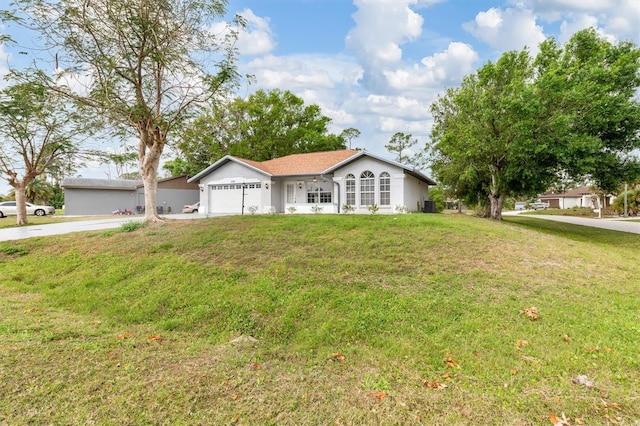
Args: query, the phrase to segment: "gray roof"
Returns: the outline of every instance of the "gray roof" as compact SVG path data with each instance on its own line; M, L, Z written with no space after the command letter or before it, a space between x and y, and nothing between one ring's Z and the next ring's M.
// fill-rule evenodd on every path
M143 181L139 180L104 179L78 178L65 178L62 184L62 187L67 188L101 189L124 190L134 190L143 184Z

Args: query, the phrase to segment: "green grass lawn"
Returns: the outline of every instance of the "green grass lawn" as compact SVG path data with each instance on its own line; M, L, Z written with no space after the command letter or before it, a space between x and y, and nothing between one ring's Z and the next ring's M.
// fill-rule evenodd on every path
M565 414L572 424L637 424L640 419L640 245L638 236L517 216L498 223L462 215L288 215L231 217L169 222L125 232L101 231L0 243L0 424L43 424L388 425L422 424L527 425L552 424L548 416ZM572 382L580 374L592 382Z

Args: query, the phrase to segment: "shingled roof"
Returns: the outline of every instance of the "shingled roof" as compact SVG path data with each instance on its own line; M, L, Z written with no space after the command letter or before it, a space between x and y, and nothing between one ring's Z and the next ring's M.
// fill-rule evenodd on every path
M394 164L402 168L407 172L434 186L435 182L412 168L401 164L386 160L364 151L346 149L340 150L295 154L260 162L227 155L196 175L189 179L189 182L197 181L210 173L224 164L230 161L244 164L269 176L275 177L294 176L303 176L318 175L332 172L335 168L358 158L364 155L372 157L382 161Z
M238 160L268 173L273 176L310 175L315 174L319 174L344 161L357 154L359 151L351 150L337 150L333 151L294 154L261 162L258 162L235 157Z

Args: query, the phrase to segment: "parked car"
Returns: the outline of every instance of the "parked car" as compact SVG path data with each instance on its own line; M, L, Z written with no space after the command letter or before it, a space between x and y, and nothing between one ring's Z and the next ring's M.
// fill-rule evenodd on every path
M529 206L530 209L535 210L541 210L539 209L546 210L548 207L549 209L549 203L543 202L534 202L536 203L531 203Z
M182 213L198 213L200 202L196 202L195 204L189 205L185 205L182 210Z
M51 215L55 214L55 208L51 206L41 205L37 205L26 202L26 210L28 215L44 216L48 214ZM17 210L16 201L6 201L0 203L0 217L4 217L12 215L17 215Z

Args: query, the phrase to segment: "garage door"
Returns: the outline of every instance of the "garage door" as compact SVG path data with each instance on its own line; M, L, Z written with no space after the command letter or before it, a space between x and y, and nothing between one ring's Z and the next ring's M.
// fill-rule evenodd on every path
M261 183L247 184L243 186L242 184L218 184L209 186L209 207L208 211L211 213L226 213L239 214L242 212L243 200L243 191L244 193L244 213L248 213L249 206L255 206L259 209L256 211L262 211L261 200Z

